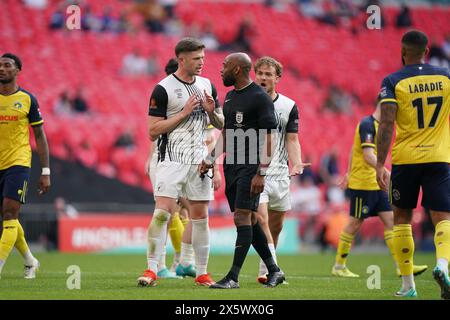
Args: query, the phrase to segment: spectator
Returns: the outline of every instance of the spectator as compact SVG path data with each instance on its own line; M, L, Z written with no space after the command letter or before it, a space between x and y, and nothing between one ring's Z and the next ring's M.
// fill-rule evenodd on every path
M142 1L137 1L134 6L133 11L137 12L144 18L144 22L146 27L149 32L156 33L160 33L165 31L164 26L164 21L166 17L166 13L163 7L159 4L157 0L144 0Z
M292 182L291 195L292 193L292 203L293 211L298 212L303 212L309 215L316 215L320 212L321 208L322 193L321 193L320 189L316 186L312 177L308 175L299 185L297 179L293 179Z
M69 95L67 91L63 91L60 95L54 106L53 110L56 115L64 116L65 115L70 115L72 112L72 106L71 101L69 97Z
M25 5L25 6L29 7L29 8L42 10L46 9L48 5L48 1L46 0L25 0L23 1Z
M434 38L430 46L429 57L429 62L430 64L435 66L448 68L449 66L449 62L443 49L437 42Z
M62 9L59 9L52 14L49 26L50 29L55 30L64 28L65 22L65 15Z
M112 12L110 7L106 7L103 12L103 14L101 18L100 19L100 23L101 25L100 30L103 32L114 31L118 22L114 19L111 13Z
M130 151L134 149L135 148L135 144L133 134L131 130L129 129L127 129L117 138L114 144L115 147L118 148L124 148Z
M412 19L410 13L410 9L405 5L403 5L401 10L399 14L396 19L396 24L397 28L400 28L411 27L413 23L412 24Z
M89 108L88 104L83 95L83 92L81 88L78 88L77 92L76 92L75 96L72 101L72 110L78 113L85 113L89 112Z
M326 153L322 158L320 162L320 177L323 182L327 185L333 185L333 184L337 185L336 183L339 176L338 157L338 152L336 147L332 147L329 153Z
M156 53L153 52L151 56L147 59L147 74L151 76L154 76L158 74L159 72L159 64L157 58Z
M252 25L251 19L247 17L241 23L239 27L238 32L232 44L232 47L233 45L235 51L240 51L245 52L249 54L252 54L252 50L250 42L250 39L254 32Z
M328 95L321 110L328 110L335 113L344 113L349 114L351 111L351 97L336 86L330 86L328 91Z
M212 23L208 23L205 27L203 32L201 36L200 37L201 42L205 45L206 49L211 50L218 50L220 45L214 33L213 32L213 27Z
M450 61L450 33L447 33L443 44L442 47L443 50L447 60Z
M166 16L171 19L174 18L175 14L174 9L176 5L178 0L159 0L159 4L164 8Z
M146 74L148 71L148 63L146 58L141 55L139 50L138 49L134 49L134 51L124 56L123 60L122 61L122 71L121 69L122 74L134 76L139 75Z

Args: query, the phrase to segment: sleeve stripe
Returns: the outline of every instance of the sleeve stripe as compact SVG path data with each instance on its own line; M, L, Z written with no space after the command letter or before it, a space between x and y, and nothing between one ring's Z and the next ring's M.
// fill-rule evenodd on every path
M45 122L42 120L39 121L30 123L31 126L35 126L41 124L43 124Z
M393 102L397 104L398 104L397 100L395 99L389 98L385 98L387 99L383 99L379 102L382 103L386 103Z
M376 147L376 145L372 143L362 143L361 146L364 147Z

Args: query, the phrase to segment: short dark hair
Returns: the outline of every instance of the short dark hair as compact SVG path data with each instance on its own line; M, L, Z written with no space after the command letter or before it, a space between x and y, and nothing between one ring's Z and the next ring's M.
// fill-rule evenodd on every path
M403 36L401 42L406 45L410 46L416 49L418 52L423 53L426 49L428 43L428 39L425 33L422 32L417 30L413 30L406 32Z
M167 62L167 63L164 70L166 71L164 72L168 75L172 74L176 72L178 68L178 61L176 59L172 58Z
M194 38L191 38L187 37L189 38L184 38L178 42L175 48L175 53L176 57L178 57L180 53L187 52L193 52L201 49L205 49L205 45L200 41Z
M13 60L17 68L20 70L22 69L22 64L21 60L18 56L11 53L5 53L0 57L3 58L8 58Z

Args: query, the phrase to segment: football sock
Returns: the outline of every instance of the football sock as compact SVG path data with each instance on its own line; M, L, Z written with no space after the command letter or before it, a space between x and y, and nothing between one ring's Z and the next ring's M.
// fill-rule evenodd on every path
M267 268L265 264L262 259L260 259L259 270L258 276L265 276L268 272ZM275 243L268 243L268 246L271 252L276 264L277 264L276 251L274 244Z
M402 276L402 284L403 282L402 290L408 290L412 287L415 287L413 272L413 264L414 246L414 242L412 234L412 228L410 224L399 224L393 226L394 240L393 238L394 244L395 256L396 256L399 269Z
M346 265L346 261L351 249L352 244L354 237L354 235L347 233L343 231L340 235L339 240L338 248L337 250L335 262L335 266L337 269L342 268Z
M148 245L147 254L148 268L156 273L158 270L158 265L159 261L167 235L167 224L170 217L170 213L162 209L155 209L152 220L149 226L148 231Z
M203 219L192 219L192 245L194 252L196 268L196 276L202 275L207 273L207 267L209 256L210 247L209 238L209 232L208 217Z
M186 267L190 265L190 264L194 264L194 252L192 244L190 244L182 242L181 247L181 251L180 262L182 266Z
M270 273L281 271L280 270L276 263L268 246L267 240L266 236L259 223L257 222L252 228L252 244L258 254L265 264Z
M13 248L17 238L19 221L16 219L12 220L3 220L3 228L2 235L0 239L0 261L3 261L0 264L0 273L4 264L10 253Z
M244 262L251 244L252 240L252 227L249 225L242 226L237 226L237 237L236 241L232 267L231 268L226 277L233 280L237 282L240 270Z
M394 232L391 230L385 230L384 233L384 238L387 246L394 260L397 267L398 267L397 258L396 260L394 245Z
M158 264L158 271L160 271L166 268L166 245L163 245L162 252L161 252Z
M172 217L168 231L170 236L171 242L176 253L180 253L181 251L181 245L182 237L184 229L184 226L181 220L178 212L177 212L172 215Z
M435 230L434 242L435 244L436 250L437 266L442 270L448 273L448 264L450 260L450 220L442 220L436 225Z
M32 266L36 260L29 249L25 237L25 233L19 221L18 223L17 230L18 232L16 241L14 245L15 247L20 253L24 259L25 263L25 265L30 266Z

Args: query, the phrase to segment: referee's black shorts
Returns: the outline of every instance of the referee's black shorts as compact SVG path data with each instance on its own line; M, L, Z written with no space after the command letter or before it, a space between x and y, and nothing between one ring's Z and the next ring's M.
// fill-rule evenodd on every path
M256 212L258 210L259 200L259 194L254 197L250 197L251 182L257 171L258 165L234 165L224 164L224 173L226 184L225 192L231 212L235 212L236 209L244 209Z
M422 164L416 164L394 165L392 167L390 193L391 202L395 206L402 209L411 209L416 208L420 189L421 187L423 192L422 201L422 207L436 211L450 212L450 172L448 163L424 163Z

